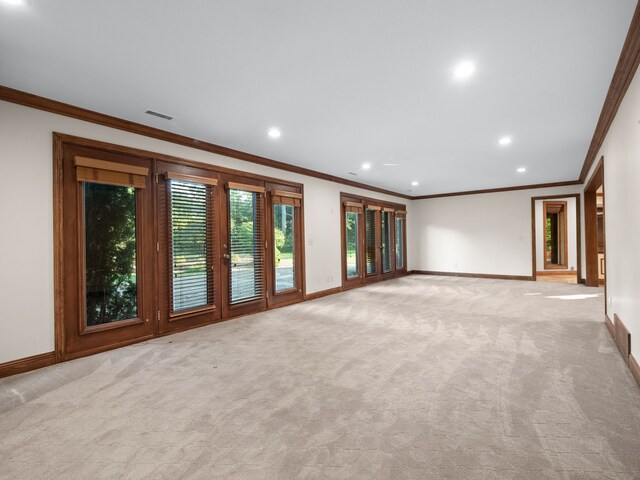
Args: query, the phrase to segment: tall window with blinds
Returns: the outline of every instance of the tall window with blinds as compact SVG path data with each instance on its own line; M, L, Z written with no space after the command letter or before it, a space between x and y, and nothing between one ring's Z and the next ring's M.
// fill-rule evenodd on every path
M369 275L377 273L376 244L376 210L367 208L365 216L365 243L366 265L366 273Z
M253 300L264 297L265 288L264 283L264 246L263 217L261 193L242 189L228 188L228 198L230 237L229 249L230 303L236 304Z
M213 186L202 183L177 179L170 179L168 188L170 203L170 250L171 274L170 303L172 312L177 313L205 308L214 304L212 245L213 245Z
M391 212L385 209L381 214L381 225L382 233L381 231L382 263L382 268L384 273L391 271L392 267L391 260L391 231L392 225Z
M400 217L396 217L395 222L395 238L396 270L400 270L405 267L404 262L404 225L405 219Z

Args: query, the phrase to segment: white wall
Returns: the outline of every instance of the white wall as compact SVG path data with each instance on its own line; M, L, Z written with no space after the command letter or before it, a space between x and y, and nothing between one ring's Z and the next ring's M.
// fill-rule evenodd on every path
M640 217L638 208L640 199L640 76L636 73L606 137L597 159L604 155L605 200L606 274L608 304L608 314L612 320L615 312L631 332L631 349L636 360L640 360L640 245L638 241L640 237ZM591 177L597 162L595 162L587 178Z
M572 186L447 197L413 201L412 221L414 230L412 257L416 264L413 268L420 270L464 273L532 276L531 197L580 193L582 186Z
M53 267L52 132L58 132L118 144L240 170L303 183L305 196L306 288L308 293L341 286L340 216L340 202L339 195L341 191L407 204L408 209L407 234L409 268L413 268L412 252L415 235L412 231L412 208L411 201L313 178L226 157L61 116L5 102L0 101L0 177L4 179L0 192L0 309L0 363L52 351L54 347Z
M577 248L576 237L577 233L576 212L576 197L561 198L553 199L553 201L567 201L567 213L566 217L567 225L567 269L554 269L555 272L573 270L577 269ZM544 233L542 215L543 217L543 202L546 200L537 200L535 203L535 218L536 240L536 259L537 271L544 271Z

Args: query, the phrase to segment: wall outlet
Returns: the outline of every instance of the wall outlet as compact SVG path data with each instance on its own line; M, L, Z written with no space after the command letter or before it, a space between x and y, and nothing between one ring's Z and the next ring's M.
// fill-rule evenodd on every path
M312 238L308 238L307 243L307 244L311 246L314 245L314 242Z

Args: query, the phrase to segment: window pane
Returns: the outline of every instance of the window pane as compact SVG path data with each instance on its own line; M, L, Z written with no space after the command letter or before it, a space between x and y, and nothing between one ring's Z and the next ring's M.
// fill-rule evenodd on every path
M404 237L403 239L404 231L404 219L400 218L396 218L395 233L396 259L396 270L404 268Z
M275 292L295 288L295 263L294 220L294 206L288 205L274 204L273 209L274 240L275 276Z
M262 277L263 264L261 238L261 224L262 218L258 193L241 190L229 189L230 245L230 260L231 264L230 273L230 295L232 304L255 299L263 296Z
M390 212L382 212L382 250L383 272L387 272L391 270L391 253L390 249L391 245L390 238L391 240L391 227L390 229L391 216Z
M128 187L97 184L86 182L83 184L85 225L86 325L92 326L134 318L138 316L136 270L136 193L134 188Z
M358 213L354 212L346 212L345 218L346 218L345 232L346 232L345 238L346 244L346 273L347 277L355 277L359 276L358 239Z
M211 238L209 217L209 196L210 188L203 184L174 180L170 180L171 215L171 251L172 273L172 311L176 312L209 305L213 303L212 292L212 278L210 266L210 258Z
M365 236L366 270L367 274L375 274L377 269L376 264L376 256L375 233L375 211L367 209L365 216Z

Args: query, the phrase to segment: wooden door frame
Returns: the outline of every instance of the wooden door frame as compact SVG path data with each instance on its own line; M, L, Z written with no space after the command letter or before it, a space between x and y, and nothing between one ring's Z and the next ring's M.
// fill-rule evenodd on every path
M604 181L604 156L602 156L596 166L592 175L586 184L584 191L585 231L585 245L586 285L596 287L600 286L598 276L598 244L596 191L601 185L603 192L603 239L605 267L605 277L604 281L605 295L605 313L606 311L606 305L607 271L606 264L607 260L606 247L606 197Z
M304 220L303 214L304 210L304 194L302 186L298 187L272 182L266 182L265 214L265 234L266 248L265 265L266 273L267 303L268 309L300 302L304 299L305 291ZM294 212L294 287L285 291L276 292L275 288L276 276L274 241L273 206L277 204L273 200L274 192L279 190L301 195L300 206L293 206Z
M221 185L211 186L213 196L209 199L211 211L207 213L213 217L209 220L214 224L210 226L212 243L208 259L213 269L210 273L213 284L213 307L208 307L189 310L182 312L172 312L170 303L172 283L168 264L171 251L169 245L169 230L171 226L171 211L167 172L200 176L214 180L218 180L218 175L210 170L189 165L178 165L158 159L155 163L156 212L157 252L156 281L157 287L156 305L158 310L156 322L158 335L162 335L217 322L221 320L221 287L218 279L221 268L219 234L218 228L220 223L217 217L220 213L218 207L218 190Z
M580 200L581 194L560 194L558 195L551 195L547 196L531 197L531 217L532 239L532 280L536 281L537 277L536 234L536 230L535 207L536 201L554 200L558 200L566 198L575 198L576 210L576 243L577 261L576 270L578 283L581 283L581 258L582 254L581 249L581 217Z
M341 226L341 285L343 290L359 287L364 284L364 277L366 273L366 254L364 246L365 224L365 208L364 203L360 197L356 196L351 196L342 192L340 196ZM354 277L347 277L346 240L346 203L360 204L362 212L358 213L357 238L357 258L359 266L359 275Z
M568 201L547 201L543 200L542 220L543 238L546 236L546 218L549 206L561 209L556 213L561 213L564 217L563 222L564 228L562 240L562 260L564 261L557 264L547 264L545 259L543 266L543 270L564 270L568 269Z

